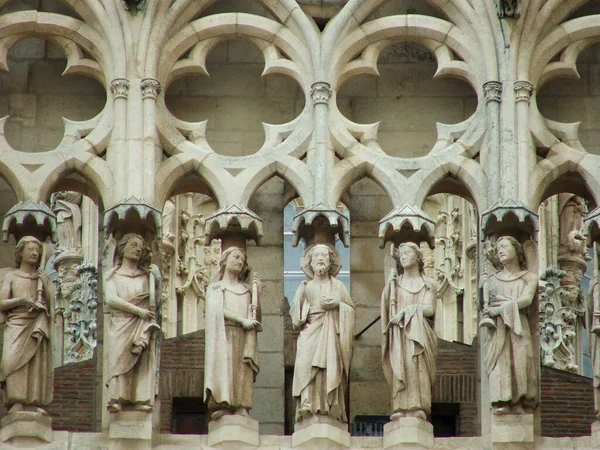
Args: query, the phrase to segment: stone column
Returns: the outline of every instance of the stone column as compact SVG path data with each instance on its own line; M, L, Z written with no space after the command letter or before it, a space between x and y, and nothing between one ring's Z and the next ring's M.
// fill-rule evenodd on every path
M423 254L419 247L420 242L427 242L432 249L436 237L434 223L419 207L406 205L397 207L381 220L379 234L381 249L391 242L390 252L395 263L390 274L386 274L386 285L382 294L381 323L383 335L383 365L386 378L391 387L392 409L390 422L384 425L383 448L395 450L424 449L434 448L433 426L427 419L431 412L432 387L436 373L437 339L432 326L428 321L434 317L437 294L436 283L425 276L423 269ZM410 348L411 337L406 331L409 320L413 330L423 337L423 352L418 355L404 355L404 366L401 371L397 371L393 362L399 360L404 348ZM412 379L407 379L408 374L415 374Z
M23 304L18 304L3 313L5 323L7 313L13 311L14 319L23 326L7 334L12 329L10 324L5 324L3 345L13 349L20 354L12 354L4 349L1 362L3 375L5 406L10 409L0 422L0 441L15 447L32 448L44 445L53 441L52 420L44 410L52 401L54 376L52 354L54 333L52 319L54 312L54 287L50 279L44 274L39 275L38 270L43 270L48 256L44 244L47 240L56 241L56 216L44 203L20 202L8 211L4 218L2 229L5 243L12 234L17 242L15 258L17 269L12 268L0 270L0 285L10 277L12 286L19 286L19 293L29 292L28 301L35 299L28 313L21 317L17 308L23 309ZM10 288L7 298L0 298L1 302L9 300L13 302L20 300ZM32 345L32 350L20 352L21 348ZM24 361L20 355L30 355L28 360ZM37 317L33 320L32 313L37 313Z
M224 258L221 262L217 279L207 286L205 326L206 336L204 393L211 394L207 400L211 417L209 424L208 446L224 449L251 448L259 446L259 423L248 415L252 405L253 376L258 372L258 351L257 332L262 331L260 303L260 281L256 273L247 273L246 241L253 240L259 245L262 237L262 219L245 206L233 205L220 209L206 219L204 230L205 245L210 246L214 238L220 239ZM238 310L230 312L236 317L225 319L223 309L226 301L231 299L229 292L236 292L233 296ZM239 354L235 347L227 348L239 331L244 335L244 354ZM239 301L249 302L247 309ZM243 264L235 264L241 256ZM189 262L195 264L195 256ZM231 355L231 359L220 355Z
M481 215L481 238L485 243L485 255L492 266L482 284L483 298L483 309L480 315L481 367L482 385L481 396L482 434L485 441L491 441L492 449L533 449L534 437L539 431L539 348L537 291L539 286L536 267L537 254L530 250L534 245L538 227L537 215L517 200L505 199L499 201ZM517 393L512 387L518 383L521 388ZM520 350L515 353L511 348Z

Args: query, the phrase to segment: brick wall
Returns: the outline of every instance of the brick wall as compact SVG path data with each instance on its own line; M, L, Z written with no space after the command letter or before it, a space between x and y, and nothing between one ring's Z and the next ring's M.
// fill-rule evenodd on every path
M591 378L580 376L542 366L541 377L541 427L543 436L554 437L569 437L589 435L591 424L595 421L594 406L594 394Z
M95 391L95 358L87 361L72 364L55 369L54 382L54 401L47 409L53 421L53 429L58 430L94 432L96 400Z
M165 433L170 433L172 424L172 406L174 397L195 398L203 398L202 394L204 379L204 330L163 341L161 348L160 369L160 381L159 392L161 404L160 417L160 432Z

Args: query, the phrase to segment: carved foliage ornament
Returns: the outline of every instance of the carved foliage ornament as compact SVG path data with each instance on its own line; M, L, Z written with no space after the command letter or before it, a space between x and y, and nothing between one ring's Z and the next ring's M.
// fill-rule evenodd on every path
M497 81L489 81L483 84L483 88L485 97L487 102L495 101L496 102L501 102L502 98L502 83Z
M315 82L311 87L310 93L314 103L317 104L327 104L331 95L332 95L332 91L329 83L325 82Z
M565 275L564 271L556 268L550 267L539 277L546 282L545 286L540 288L539 320L540 338L540 344L542 352L542 364L551 367L576 373L578 369L575 352L574 343L579 318L584 314L579 287L561 285L561 280Z
M529 103L533 90L533 86L530 82L526 81L516 81L514 84L514 88L516 95L516 102L524 101Z
M160 93L162 89L160 82L156 79L152 78L144 78L141 83L142 95L144 99L150 98L155 100Z
M111 92L115 99L122 98L127 100L128 96L129 88L130 84L128 80L123 78L117 78L112 80L110 88Z
M502 19L505 18L511 18L518 19L520 16L520 9L519 0L497 0L497 9L498 17Z

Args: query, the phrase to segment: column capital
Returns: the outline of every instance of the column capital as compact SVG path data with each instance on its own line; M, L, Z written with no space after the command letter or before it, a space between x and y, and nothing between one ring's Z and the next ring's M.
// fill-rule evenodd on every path
M127 99L129 90L130 84L128 80L124 78L116 78L111 81L110 89L115 99L122 98Z
M329 83L320 81L312 84L310 92L311 97L315 105L318 104L327 104L332 94L332 90Z
M145 99L149 98L155 100L156 100L159 94L161 93L162 89L161 83L157 79L153 78L144 78L141 82L142 97Z
M498 81L489 81L483 84L484 95L488 103L492 101L498 102L502 102L502 83Z

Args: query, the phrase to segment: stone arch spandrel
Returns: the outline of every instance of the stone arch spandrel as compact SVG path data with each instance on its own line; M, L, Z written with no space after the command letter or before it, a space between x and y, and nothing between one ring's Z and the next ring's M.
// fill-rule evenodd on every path
M529 205L532 209L537 210L543 201L551 195L566 192L574 193L586 199L594 207L600 204L600 156L588 154L579 154L579 157L569 158L559 155L547 158L539 162L531 176L529 186L530 190Z
M79 156L73 155L60 160L55 164L48 163L40 168L36 176L43 179L36 190L36 201L47 201L52 193L58 190L70 190L78 192L88 197L98 205L112 205L119 197L119 193L114 192L114 177L106 161L94 155L86 154ZM69 174L76 174L84 180L68 179Z
M415 197L415 205L423 205L426 197L434 193L446 193L460 196L472 202L478 211L485 211L487 206L487 190L488 184L487 177L481 165L471 159L459 157L451 161L442 162L436 160L437 164L427 173L423 173L421 180L417 180L419 187ZM441 184L449 180L444 187L440 188Z
M13 161L9 162L5 154L0 153L0 176L8 185L14 194L18 202L27 200L28 199L26 191L22 183L28 180L22 175L26 175L27 170ZM11 168L12 166L17 167L16 171Z
M163 162L156 174L155 183L156 189L155 193L156 205L160 210L164 207L164 203L178 191L178 186L188 175L197 175L206 185L213 195L212 196L220 207L226 204L228 196L227 189L227 181L231 181L231 176L225 171L220 171L222 175L229 175L225 180L219 177L216 171L210 169L205 165L208 155L201 159L196 158L192 155L184 153L172 156Z

